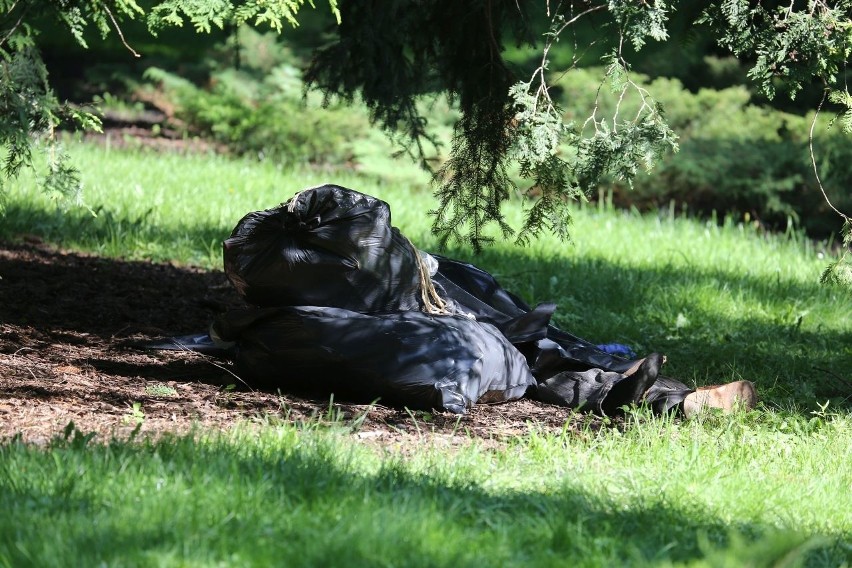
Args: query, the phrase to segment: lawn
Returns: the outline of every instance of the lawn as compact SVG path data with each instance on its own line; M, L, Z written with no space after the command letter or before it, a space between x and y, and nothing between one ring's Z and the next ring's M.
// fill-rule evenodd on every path
M476 262L529 302L556 301L558 326L595 342L625 342L638 352L659 351L668 354L667 373L694 385L749 378L763 398L757 411L732 417L709 415L688 422L633 412L624 421L553 431L531 422L525 435L509 437L431 435L428 419L421 418L420 435L403 446L360 437L358 421L324 419L294 423L277 417L220 431L157 439L109 442L57 424L55 441L45 447L8 439L0 449L0 563L10 566L153 565L177 566L244 565L392 566L497 565L620 565L773 566L788 565L839 566L852 564L852 376L852 326L849 293L816 283L831 251L795 232L772 236L734 218L716 222L681 218L668 210L647 217L589 205L574 210L573 244L546 237L523 249L503 242L477 257L458 247L445 254ZM380 197L391 204L394 222L420 249L435 250L425 211L434 206L425 180L402 184L348 172L279 169L272 165L208 156L165 155L73 143L69 148L83 172L86 208L60 211L24 177L10 188L0 240L29 235L60 246L125 259L168 261L214 269L220 267L220 242L245 212L277 205L304 187L330 181Z

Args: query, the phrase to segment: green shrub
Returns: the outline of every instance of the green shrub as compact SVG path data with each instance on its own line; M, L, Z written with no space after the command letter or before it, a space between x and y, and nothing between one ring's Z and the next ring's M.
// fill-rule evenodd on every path
M313 96L304 96L300 70L295 66L296 60L285 47L276 42L274 34L259 34L247 28L240 32L240 50L235 52L224 46L216 53L221 61L215 62L207 86L199 86L172 73L158 68L148 68L144 76L149 83L140 87L138 93L143 99L165 101L173 122L188 134L209 138L242 155L253 155L282 162L343 163L353 158L353 141L370 125L366 113L356 108L334 105L324 106Z
M679 136L680 152L666 156L649 175L639 175L631 189L615 182L610 186L615 204L646 210L676 202L699 214L745 214L773 228L781 228L790 220L814 234L822 235L839 229L839 217L830 211L819 190L808 149L808 135L811 117L804 117L750 104L750 95L744 87L733 87L721 90L702 89L695 93L686 90L679 81L670 79L649 79L634 73L631 78L646 89L664 106L669 124ZM599 89L601 70L581 69L568 74L559 83L561 99L567 118L581 125L594 109L598 118L635 113L639 103L636 95L620 101L604 87ZM843 191L852 181L852 142L837 129L827 130L828 116L823 116L816 127L814 144L821 178L831 199L841 210L852 211L852 197Z

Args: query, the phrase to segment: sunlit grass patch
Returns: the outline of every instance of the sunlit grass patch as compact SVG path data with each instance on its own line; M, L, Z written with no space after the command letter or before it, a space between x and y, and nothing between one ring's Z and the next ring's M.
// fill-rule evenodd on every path
M401 454L352 443L350 430L330 424L282 425L210 436L200 435L147 442L98 444L74 432L45 450L12 442L0 447L0 536L0 559L7 565L185 564L412 565L613 565L666 565L719 557L738 565L761 549L761 561L808 558L816 565L841 565L852 526L848 494L838 493L851 478L839 469L849 448L849 423L828 418L811 439L778 436L764 424L726 418L720 424L682 423L641 414L625 429L608 428L582 436L532 432L501 449L485 448L474 439L448 454L445 447L423 438L416 452Z

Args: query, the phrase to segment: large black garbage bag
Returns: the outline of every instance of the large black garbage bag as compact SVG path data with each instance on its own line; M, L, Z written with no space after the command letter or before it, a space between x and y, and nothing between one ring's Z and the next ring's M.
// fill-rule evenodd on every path
M518 297L502 288L491 274L471 264L433 255L438 263L437 270L432 276L436 289L463 310L470 312L480 321L492 323L526 356L531 371L542 388L529 390L528 395L546 402L560 403L573 407L583 406L599 412L608 393L620 383L629 380L626 375L640 364L641 360L629 359L608 353L587 341L550 324L550 317L556 307L552 304L543 304L532 309ZM693 390L676 379L660 375L640 398L659 414L674 410ZM546 387L547 382L558 377L564 386L556 392Z
M236 342L236 373L250 383L262 387L338 394L345 397L369 401L379 397L384 404L423 409L442 409L461 414L475 402L500 402L520 398L535 382L522 354L493 326L460 316L431 316L416 310L386 314L364 314L338 308L313 306L245 309L228 313L215 322L213 329L221 340Z
M530 364L538 380L544 380L556 373L567 370L580 371L590 368L598 368L608 371L622 372L634 365L635 361L605 352L592 343L550 325L550 317L557 307L553 304L543 304L533 309L518 297L501 287L492 275L471 264L436 255L432 255L438 262L437 272L432 277L437 289L463 309L473 314L478 320L491 323L497 327L515 344L528 342L527 335L547 338L536 342Z
M325 185L300 192L279 207L250 213L241 219L223 245L225 272L237 290L250 303L261 307L312 305L338 307L361 312L383 312L416 309L420 306L421 277L419 253L403 235L392 226L389 205L383 201L337 185Z
M231 281L248 302L263 307L311 305L333 307L367 313L419 310L452 314L466 313L494 326L525 355L530 371L541 384L559 374L564 388L565 378L597 368L608 373L573 390L586 393L588 385L604 384L603 390L609 389L640 361L615 356L580 338L549 324L556 305L546 303L533 309L501 287L491 275L473 265L417 251L391 224L390 209L385 202L340 186L326 185L302 191L280 207L245 215L224 245L225 270ZM644 397L658 409L667 410L678 404L691 390L673 379L659 377L655 386ZM252 373L261 366L248 362L246 369ZM564 400L573 407L582 396ZM430 354L437 360L443 355L437 350Z

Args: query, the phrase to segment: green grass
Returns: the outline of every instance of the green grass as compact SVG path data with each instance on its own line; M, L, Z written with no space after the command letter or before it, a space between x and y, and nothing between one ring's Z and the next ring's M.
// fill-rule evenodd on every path
M346 429L269 424L254 435L247 430L195 440L184 437L150 443L93 445L78 433L46 450L12 442L0 448L0 561L8 566L155 565L175 566L258 565L341 566L610 566L614 565L779 566L785 557L821 566L839 566L850 559L849 457L852 438L848 419L826 418L808 436L783 434L739 418L681 424L640 416L628 429L552 435L534 431L496 451L472 441L449 452L439 439L410 440L418 448L409 455L355 444Z
M274 165L232 160L219 156L164 154L119 151L101 147L72 144L69 150L82 174L85 206L64 210L58 207L36 187L36 180L26 176L11 190L2 230L3 235L32 234L67 247L85 250L108 256L136 259L173 260L211 268L221 266L221 243L242 215L250 211L276 206L302 188L326 182L328 174L308 171L294 172L278 170ZM356 183L354 175L350 174L337 183Z
M619 565L774 566L790 560L816 566L852 565L852 422L849 384L852 353L849 293L816 283L825 262L820 246L793 234L769 237L729 220L719 226L662 213L651 217L587 207L576 209L573 245L545 238L524 249L501 243L474 260L466 250L450 250L447 254L476 262L529 302L557 301L557 325L595 342L626 342L640 352L657 350L668 354L667 373L694 384L746 378L756 382L764 402L755 412L730 418L713 416L686 422L634 414L628 427L549 434L531 425L529 434L495 445L472 440L448 450L441 437L413 440L408 452L357 444L343 428L269 424L257 431L148 442L93 444L79 432L45 450L12 441L0 447L0 565L155 565L178 566L243 565L518 565ZM280 171L274 166L207 156L154 155L72 144L69 149L84 173L85 200L97 217L81 209L61 213L24 178L11 186L0 238L31 234L60 245L125 258L167 260L218 268L221 241L245 212L276 205L304 187L330 181L384 198L392 205L394 223L422 249L435 249L424 212L435 205L425 184L404 185L344 172Z

